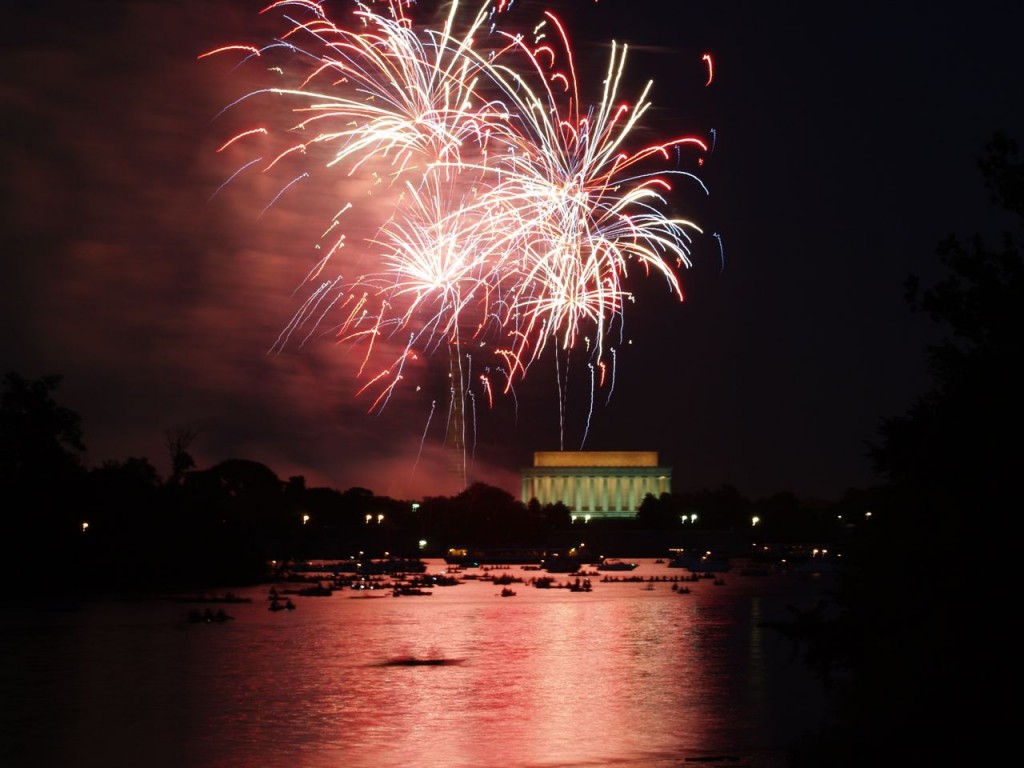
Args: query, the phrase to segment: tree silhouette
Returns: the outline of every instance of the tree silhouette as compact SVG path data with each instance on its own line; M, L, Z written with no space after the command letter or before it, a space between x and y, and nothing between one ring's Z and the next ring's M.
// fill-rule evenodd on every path
M171 464L171 473L167 484L174 486L180 485L184 478L185 473L196 467L195 461L188 450L191 445L199 435L199 430L191 428L180 427L165 431L165 441Z
M0 482L7 486L59 478L63 474L81 469L81 453L86 450L82 440L81 419L77 413L57 404L53 396L64 378L57 375L49 375L33 381L26 379L14 372L9 372L4 376L0 408Z
M81 456L85 449L79 415L56 402L54 395L63 378L52 374L32 381L10 371L5 375L0 396L0 495L7 508L3 521L5 545L3 568L18 576L30 571L35 574L27 588L37 587L45 593L56 579L56 563L73 569L77 563L79 539L82 533L81 500L86 475ZM47 560L41 561L41 553L46 553Z
M882 422L879 441L869 452L888 484L859 501L874 507L870 525L862 526L847 553L847 567L838 594L839 615L834 619L806 622L804 630L812 660L838 680L835 725L796 751L793 766L888 766L972 764L980 736L964 719L965 702L999 701L1012 694L999 652L1006 633L995 623L988 601L978 600L968 579L979 571L999 584L1002 564L1012 562L1012 551L987 537L989 527L1015 493L1020 451L1015 449L1023 425L1021 399L1024 383L1019 358L1024 340L1024 272L1019 245L1024 216L1024 171L1014 141L997 134L985 148L979 165L993 201L1013 216L1014 232L1004 232L994 247L978 234L965 241L950 235L937 249L948 274L926 289L916 277L907 282L910 309L925 312L946 331L945 337L927 350L932 385L905 414Z

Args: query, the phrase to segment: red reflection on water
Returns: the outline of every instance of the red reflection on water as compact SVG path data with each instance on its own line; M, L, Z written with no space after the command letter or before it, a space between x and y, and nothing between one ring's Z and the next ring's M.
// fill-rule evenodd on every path
M649 582L595 580L591 593L516 584L516 598L500 598L497 585L479 580L431 590L433 595L365 600L337 591L330 597L298 598L295 612L267 612L264 588L252 591L253 603L232 606L233 622L190 624L180 616L181 606L158 602L90 606L19 650L24 672L9 679L26 712L46 712L48 717L22 718L18 743L46 744L58 756L92 755L97 764L116 765L144 753L151 768L259 765L263 768L312 768L325 765L374 768L386 762L420 768L501 765L513 768L559 765L677 766L687 758L738 754L749 768L766 768L783 752L803 713L816 711L823 699L811 696L784 640L760 629L760 621L782 616L802 585L727 576L727 585L693 584L690 595L672 591L665 566L644 563L636 574L659 577ZM62 669L60 693L33 683L31 669ZM388 664L398 658L452 660L460 663L428 665Z

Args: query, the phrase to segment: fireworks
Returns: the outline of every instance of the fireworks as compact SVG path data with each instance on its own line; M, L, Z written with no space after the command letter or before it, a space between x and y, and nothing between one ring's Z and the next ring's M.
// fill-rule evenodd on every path
M407 360L445 348L459 350L467 340L487 347L500 363L501 383L479 376L484 402L492 403L494 382L507 394L549 347L563 354L583 347L599 387L615 357L607 341L621 324L631 295L625 280L634 274L659 276L681 301L680 271L689 266L691 237L702 232L695 223L665 214L675 179L699 180L687 171L656 166L689 155L696 166L708 148L700 137L680 136L636 148L636 133L649 107L649 82L630 105L619 94L629 51L613 42L596 104L585 107L569 37L558 17L547 11L534 30L533 41L500 28L509 2L484 2L473 12L452 1L438 25L417 23L407 0L355 4L339 25L313 0L279 0L263 11L281 13L290 27L266 47L232 45L204 54L276 61L282 56L301 73L291 87L261 87L234 103L267 97L278 113L283 102L292 120L284 132L253 126L224 141L220 150L236 156L255 142L279 141L273 153L244 163L229 179L298 163L300 172L267 204L316 174L336 174L353 194L325 226L323 252L306 275L307 296L273 347L302 342L328 327L340 342L361 350L360 391L371 398L370 410L383 407L402 379ZM354 218L373 222L372 235L352 244L346 223ZM346 274L345 250L359 249L372 268Z

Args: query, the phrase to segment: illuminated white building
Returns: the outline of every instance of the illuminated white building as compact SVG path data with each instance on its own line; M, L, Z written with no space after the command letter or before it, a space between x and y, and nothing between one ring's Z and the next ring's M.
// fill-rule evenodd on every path
M542 451L534 453L534 466L522 470L522 501L526 503L535 498L541 505L563 502L575 516L594 518L633 518L647 493L658 497L671 491L671 468L659 466L657 451Z

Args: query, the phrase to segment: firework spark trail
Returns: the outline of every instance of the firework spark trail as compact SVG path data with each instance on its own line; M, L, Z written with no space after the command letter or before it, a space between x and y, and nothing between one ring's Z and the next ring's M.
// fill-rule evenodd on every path
M263 158L258 157L246 163L232 174L221 184L217 188L209 197L208 202L211 201L241 173L249 167L261 161Z
M629 154L621 146L649 106L646 86L634 110L614 106L627 52L613 45L602 98L596 113L580 117L577 78L563 26L557 25L568 58L568 74L549 75L538 55L555 60L551 45L528 50L521 38L513 38L544 88L538 94L524 76L499 60L488 71L512 101L527 132L515 138L523 143L503 158L502 181L488 194L515 202L512 211L520 213L524 231L513 231L509 237L525 244L519 257L520 271L515 274L513 312L525 314L530 334L522 337L515 356L524 361L527 340L533 343L532 361L542 352L547 338L562 333L562 348L573 347L584 320L595 329L596 357L600 359L607 321L621 313L623 292L621 285L628 261L636 261L647 271L660 271L681 300L682 296L672 262L690 266L687 228L700 231L692 222L665 218L657 208L666 201L658 191L672 188L663 177L644 174L622 175L654 155L667 156L667 147L691 144L706 152L706 145L695 137L682 137ZM549 82L562 82L569 102L564 106ZM615 191L626 185L625 195Z
M267 46L224 46L200 57L239 51L247 60L282 55L294 58L301 69L296 87L257 89L231 103L224 111L258 96L284 97L297 121L284 132L254 127L221 144L222 153L242 152L251 141L284 143L281 148L242 165L214 194L253 164L262 162L265 173L286 162L302 162L305 169L274 196L261 215L315 167L342 175L353 189L378 190L367 213L376 234L363 241L375 269L343 282L338 276L316 286L274 343L278 352L303 327L303 344L336 307L344 313L334 330L339 343L366 344L358 375L370 377L358 393L379 386L372 410L385 404L403 376L402 367L417 351L429 356L445 344L457 359L464 339L487 343L504 362L505 394L553 344L562 433L565 425L565 394L569 354L583 339L590 361L592 414L595 363L601 366L600 386L605 386L605 353L611 353L610 389L615 388L615 347L606 340L615 326L621 338L624 306L633 297L624 284L632 269L664 279L672 295L683 300L678 271L689 266L692 233L703 234L694 222L664 214L673 178L702 182L683 169L662 170L658 165L687 149L707 155L709 146L699 137L680 136L632 150L637 129L651 105L649 81L630 106L619 98L628 49L613 42L597 104L586 108L567 29L555 15L546 11L533 42L498 28L497 19L512 3L484 2L467 15L452 1L438 28L417 25L409 14L410 0L356 3L350 27L337 26L315 0L277 0L262 12L299 9L310 17L306 22L284 16L291 29ZM316 280L347 241L339 217L354 201L333 218L326 232L340 231L306 278ZM398 348L381 343L404 328L411 335Z
M616 367L617 357L615 348L611 348L611 382L608 390L608 394L606 400L606 405L609 403L614 392L616 379Z
M585 426L580 443L580 451L585 445L589 432L593 415L595 386L595 368L592 363L588 365L590 373L590 394L587 415L585 421Z
M475 459L477 441L476 400L475 393L471 390L467 390L467 396L469 399L470 407L472 435L472 444L469 455L469 459Z
M282 350L295 330L302 327L306 318L316 316L315 320L310 325L310 330L300 344L300 347L304 345L326 314L342 299L343 295L334 293L338 280L322 283L303 303L301 307L283 329L271 347L271 351Z
M262 217L266 212L270 208L294 185L303 179L308 178L310 174L308 172L304 172L290 182L276 194L272 200L261 210L257 218Z
M432 400L430 408L421 438L421 439L417 456L410 473L410 478L414 475L422 454L429 430L431 422L436 406L436 400Z
M343 130L320 127L320 133L307 142L287 147L267 167L272 167L287 155L327 142L336 148L326 167L349 164L348 175L356 175L373 157L392 158L394 179L418 172L420 191L407 180L408 193L421 206L427 188L436 208L455 196L436 192L434 175L464 174L463 148L474 143L479 149L494 127L480 128L489 120L507 118L503 110L468 111L463 106L472 103L469 82L482 63L463 55L483 21L483 13L478 14L459 41L450 34L457 4L453 8L441 33L428 33L436 41L428 47L406 25L362 10L356 13L370 30L356 33L333 26L314 3L292 0L269 6L303 6L313 13L315 21L305 24L295 23L287 38L304 31L329 48L299 89L269 89L269 93L299 98L310 102L296 111L314 113L294 126L302 132L324 121L341 122ZM373 340L378 334L403 328L417 308L432 296L439 307L432 325L456 337L460 314L474 294L472 264L461 263L474 241L465 227L466 215L454 210L434 210L417 222L407 214L402 222L392 218L380 231L388 249L381 257L386 270L400 278L392 288L367 292L379 298L381 308L399 305L394 299L413 294L404 316L388 317L381 311L372 332L361 326L367 315L350 316L343 329L361 328L353 335ZM347 83L339 95L310 90L310 86L327 74ZM359 279L367 285L380 285L378 278L367 276ZM301 310L292 324L309 320L310 314ZM456 270L465 271L465 280L452 282ZM460 300L458 287L463 286L467 298ZM446 223L452 222L449 234L444 233ZM318 264L321 270L330 254ZM347 289L358 291L359 282Z

